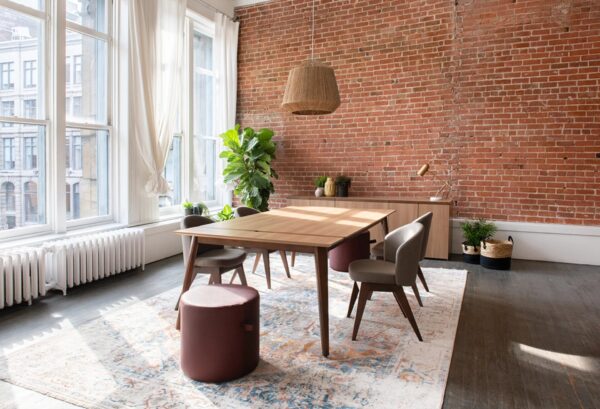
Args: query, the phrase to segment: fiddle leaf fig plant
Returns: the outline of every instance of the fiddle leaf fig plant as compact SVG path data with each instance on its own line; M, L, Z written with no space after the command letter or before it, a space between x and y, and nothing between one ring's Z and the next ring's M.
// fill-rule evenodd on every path
M269 197L274 191L272 180L278 178L276 171L270 165L276 154L276 143L271 140L275 132L269 129L261 129L257 132L250 128L245 128L240 133L240 126L236 125L235 129L230 129L221 135L225 149L219 156L227 160L227 164L223 172L225 183L231 183L235 184L234 193L244 205L262 211L268 210Z

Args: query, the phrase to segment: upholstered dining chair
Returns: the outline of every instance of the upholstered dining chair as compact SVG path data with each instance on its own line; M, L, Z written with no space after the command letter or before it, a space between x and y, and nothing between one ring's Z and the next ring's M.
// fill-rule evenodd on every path
M423 225L424 229L424 235L421 251L420 262L425 258L429 238L429 234L433 216L433 212L427 212L413 221L412 223L419 223ZM383 251L384 249L383 242L378 242L371 250L371 256L377 259L383 259ZM417 274L423 286L428 293L429 289L420 265L419 266ZM423 306L422 301L416 284L413 288L414 293L420 306Z
M209 274L209 284L222 284L222 274L234 270L230 283L234 280L238 275L243 286L247 284L243 263L246 257L246 252L242 250L233 248L228 248L218 245L212 245L199 243L196 258L194 262L194 277L198 274ZM205 225L214 222L210 218L197 215L188 215L183 218L181 222L181 228L185 229ZM191 236L182 236L184 266L186 266L191 244ZM175 309L178 310L179 301L178 301Z
M368 298L371 293L376 291L385 292L392 292L404 316L407 317L418 339L423 340L403 289L404 286L412 286L416 280L419 263L424 232L424 227L419 223L412 223L398 228L384 237L384 260L365 259L352 262L349 267L349 274L354 283L347 316L350 317L355 302L358 296L358 306L351 340L356 340L357 334ZM357 282L361 283L359 288Z
M270 259L270 253L277 251L278 250L272 250L260 249L246 249L246 251L256 253L256 255L252 271L253 275L255 273L261 258L263 259L264 267L268 289L271 289L271 282ZM242 206L235 208L235 217L244 217L260 213L258 210L249 207ZM290 272L285 251L279 249L279 252L284 268L288 278L291 278Z

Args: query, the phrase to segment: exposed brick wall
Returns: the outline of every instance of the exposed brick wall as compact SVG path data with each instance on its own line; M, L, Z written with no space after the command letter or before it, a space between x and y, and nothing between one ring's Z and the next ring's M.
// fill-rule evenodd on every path
M283 205L288 194L313 194L312 179L319 174L332 175L345 174L353 178L351 196L388 195L430 196L440 186L445 174L451 173L456 216L501 220L600 225L600 134L600 0L317 0L315 55L335 68L343 105L331 116L297 117L283 111L280 106L289 70L310 56L310 0L278 0L235 10L241 20L239 54L238 119L243 126L274 128L280 143L276 168L280 175L271 206ZM422 178L414 175L422 163L431 163L431 172Z

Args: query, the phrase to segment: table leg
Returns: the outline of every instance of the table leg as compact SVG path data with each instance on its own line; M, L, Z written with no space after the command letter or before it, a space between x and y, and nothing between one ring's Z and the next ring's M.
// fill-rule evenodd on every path
M187 291L191 286L194 277L193 273L196 256L198 249L198 241L196 236L192 236L190 248L190 251L188 255L186 268L184 278L181 294ZM176 329L179 330L180 328L180 313L178 310L178 314L176 324Z
M328 252L326 248L314 248L317 284L319 311L321 343L323 356L327 357L329 354L329 327L328 304Z
M387 216L381 221L384 234L384 236L388 234L389 233L388 218Z

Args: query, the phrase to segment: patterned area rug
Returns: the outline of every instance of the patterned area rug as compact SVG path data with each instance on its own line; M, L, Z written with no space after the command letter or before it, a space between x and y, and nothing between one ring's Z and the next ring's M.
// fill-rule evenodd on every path
M247 273L249 283L261 292L261 362L253 373L236 381L220 384L208 384L192 381L184 376L179 367L179 334L174 328L176 314L173 308L179 289L175 288L152 298L128 304L104 313L101 317L74 328L66 328L21 349L10 352L0 360L0 379L80 406L92 408L231 408L248 407L265 408L440 408L442 403L467 273L463 270L423 269L432 293L421 292L424 307L419 307L408 288L406 292L425 342L419 342L390 294L376 293L366 307L357 341L351 341L353 320L345 317L352 284L347 274L330 271L329 281L330 313L330 356L328 360L320 354L319 323L313 257L299 255L291 280L286 278L280 260L272 256L273 289L268 291L260 268L256 275ZM248 260L245 271L251 271L252 260ZM199 275L196 284L207 280Z

